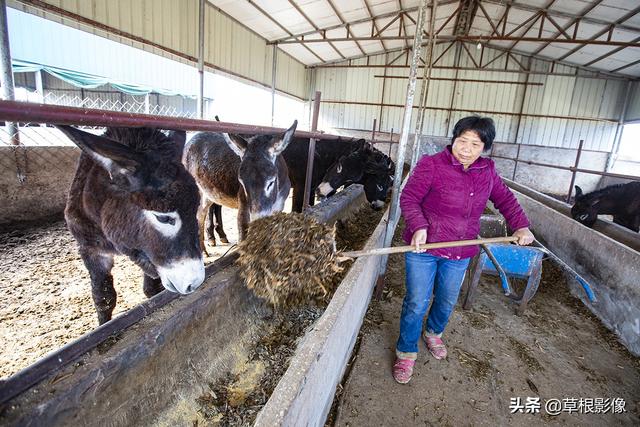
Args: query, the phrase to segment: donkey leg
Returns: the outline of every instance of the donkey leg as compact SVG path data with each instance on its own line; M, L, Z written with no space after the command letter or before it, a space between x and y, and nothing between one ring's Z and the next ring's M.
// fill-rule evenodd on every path
M143 282L143 290L145 295L149 298L159 293L165 289L159 277L155 279L145 274Z
M239 240L240 241L244 240L246 236L248 227L250 221L249 208L244 201L239 198L239 204L238 208L237 221Z
M204 242L205 238L205 221L207 212L211 203L211 202L204 197L202 197L197 213L197 219L199 231L199 240L201 249L206 256L210 256L207 250Z
M304 196L304 188L300 188L300 186L294 186L294 189L292 199L292 211L294 212L301 213L302 211Z
M90 249L81 249L80 254L91 278L92 291L92 295L98 318L99 325L102 325L111 319L113 311L116 305L117 296L113 283L113 278L110 272L113 266L113 256L95 251Z
M224 243L229 243L228 239L225 232L223 228L222 211L222 206L218 204L213 204L214 217L215 221L214 227L216 232L217 232L221 242Z
M214 231L216 223L216 217L215 219L216 211L216 206L219 206L214 202L209 208L207 217L206 222L206 229L209 243L213 246L216 246L216 241Z

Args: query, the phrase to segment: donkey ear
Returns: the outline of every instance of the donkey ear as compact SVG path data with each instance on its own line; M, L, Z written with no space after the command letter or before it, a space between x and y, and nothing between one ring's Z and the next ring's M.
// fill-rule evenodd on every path
M222 133L223 136L226 142L230 149L236 153L241 159L246 151L248 145L247 141L238 135L232 134Z
M84 152L100 165L112 176L119 174L129 176L133 175L142 164L142 156L128 147L105 137L96 135L68 126L55 126L61 131L75 144Z
M297 125L297 120L295 120L290 128L286 130L282 138L274 138L272 141L272 147L271 147L273 155L276 156L283 152L291 141L295 132Z
M582 190L579 186L575 185L575 197L581 197L583 194Z
M179 131L170 131L168 135L169 138L173 140L177 148L179 154L181 155L183 151L186 141L186 132L181 130L177 130Z

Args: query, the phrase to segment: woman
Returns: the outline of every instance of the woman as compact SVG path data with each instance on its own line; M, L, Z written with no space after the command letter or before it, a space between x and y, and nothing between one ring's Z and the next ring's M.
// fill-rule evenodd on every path
M492 160L480 156L482 152L490 149L496 132L493 119L470 115L456 122L453 133L452 144L443 151L433 156L423 156L418 162L400 196L400 205L406 226L403 236L404 240L416 246L416 251L405 254L406 278L406 293L403 303L400 325L400 334L396 348L397 358L393 368L394 380L403 384L410 381L418 350L418 343L422 330L423 321L432 295L433 299L423 336L430 353L437 359L445 359L447 352L441 337L456 303L467 266L471 258L478 253L478 246L469 246L437 249L426 251L418 249L418 245L433 242L475 239L479 233L481 216L489 199L506 219L520 245L530 244L534 238L528 227L529 221L514 196L498 175Z

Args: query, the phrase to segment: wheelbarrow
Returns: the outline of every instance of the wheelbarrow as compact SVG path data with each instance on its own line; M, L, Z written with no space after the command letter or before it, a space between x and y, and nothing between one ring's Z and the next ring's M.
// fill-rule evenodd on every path
M483 250L473 262L470 268L470 275L466 297L462 307L467 310L471 308L475 299L480 278L483 273L500 277L501 284L504 294L518 305L516 313L521 316L526 309L528 303L534 296L539 286L542 269L542 260L545 252L536 247L519 246L507 244L488 244L482 246ZM522 294L515 292L509 281L509 277L528 280Z

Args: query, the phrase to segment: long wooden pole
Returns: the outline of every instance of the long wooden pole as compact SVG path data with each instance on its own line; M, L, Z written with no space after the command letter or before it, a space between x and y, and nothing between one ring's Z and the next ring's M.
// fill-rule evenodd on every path
M441 248L467 246L494 243L509 243L517 241L519 237L509 236L507 237L502 237L479 239L457 241L441 242L437 242L419 245L420 250L438 249ZM357 251L341 252L340 251L339 256L354 258L362 256L385 255L399 253L411 252L416 250L416 246L410 245L406 246L388 247Z

